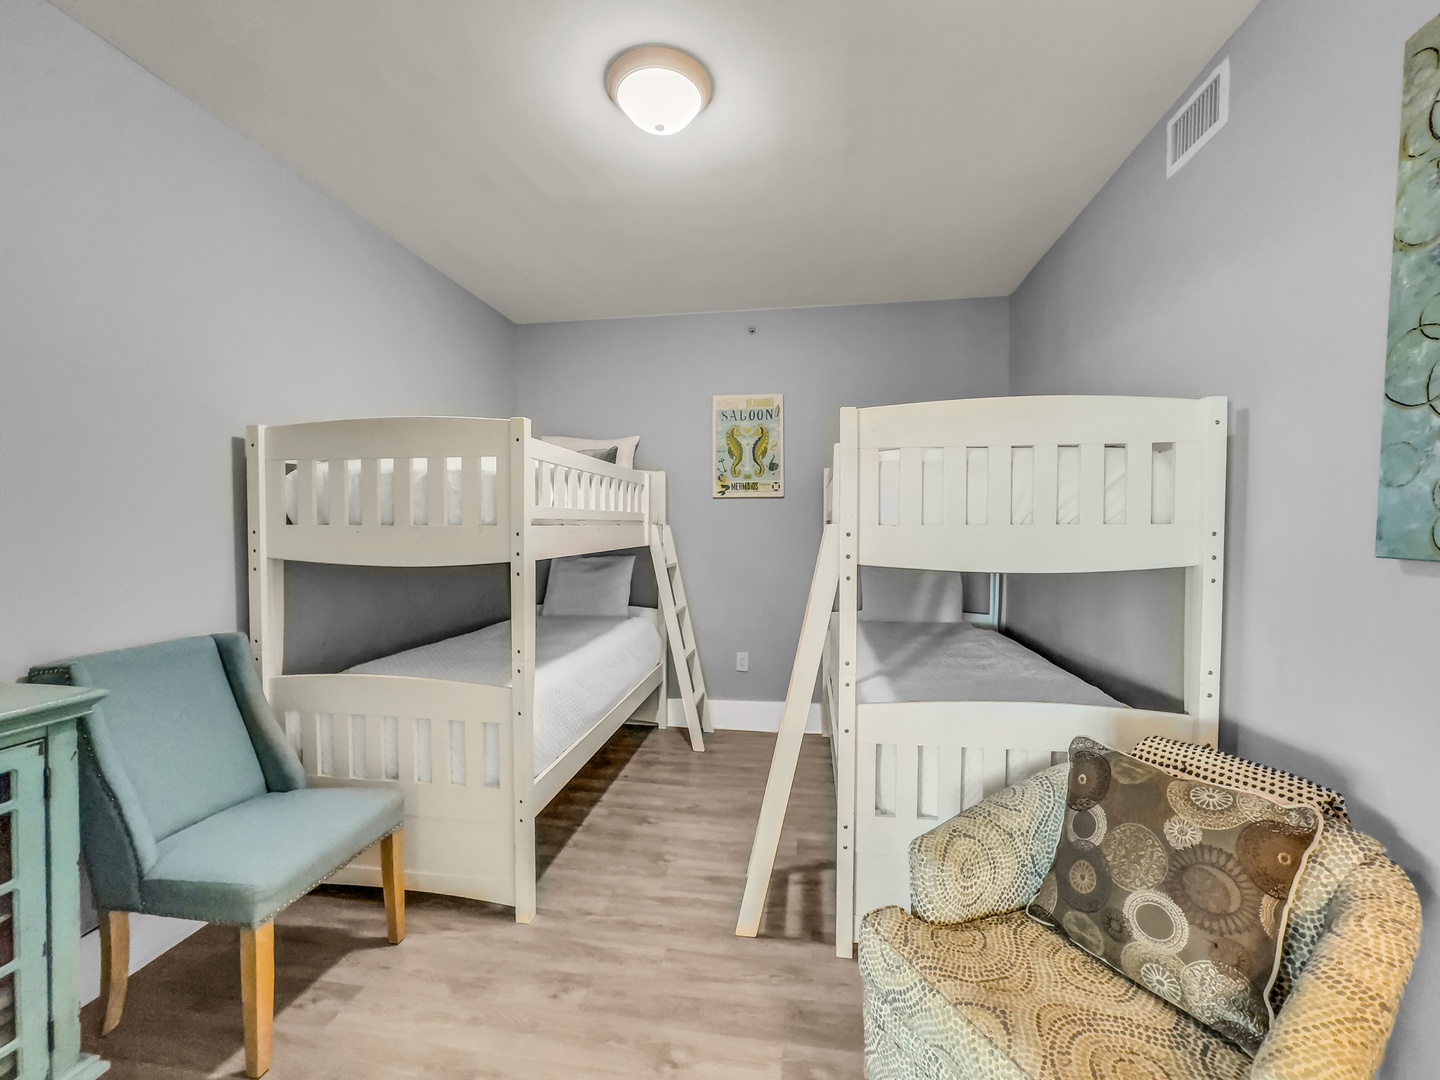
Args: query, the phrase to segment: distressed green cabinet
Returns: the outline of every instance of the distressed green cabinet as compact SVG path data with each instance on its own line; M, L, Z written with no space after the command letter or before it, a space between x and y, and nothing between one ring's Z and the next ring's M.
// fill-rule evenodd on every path
M0 684L0 1080L90 1080L106 1071L107 1063L80 1050L79 855L76 725L105 691L52 686Z

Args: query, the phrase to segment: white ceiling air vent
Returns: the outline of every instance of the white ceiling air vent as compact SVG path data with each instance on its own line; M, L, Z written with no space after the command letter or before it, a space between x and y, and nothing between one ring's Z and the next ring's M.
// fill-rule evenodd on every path
M1229 115L1230 64L1227 57L1170 121L1167 130L1167 178L1173 176L1227 123Z

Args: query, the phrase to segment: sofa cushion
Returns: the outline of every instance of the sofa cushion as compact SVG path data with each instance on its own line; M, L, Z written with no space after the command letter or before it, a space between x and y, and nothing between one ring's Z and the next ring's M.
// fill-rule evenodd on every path
M1179 777L1082 737L1072 742L1067 807L1053 867L1028 911L1108 964L1254 1054L1274 1018L1268 996L1275 981L1293 887L1321 830L1322 818L1317 808L1278 803L1260 794Z
M141 881L140 891L145 913L251 926L260 925L402 823L403 801L400 791L377 787L331 787L265 794L224 810L160 842L158 860Z
M955 1077L961 1080L1008 1080L1019 1075L1034 1080L1092 1080L1097 1077L1124 1077L1128 1080L1173 1080L1180 1077L1239 1080L1250 1075L1251 1062L1245 1054L1166 1002L1136 986L1058 934L1016 911L956 926L937 926L915 918L898 908L886 908L869 914L862 925L859 956L866 993L867 1046L888 1047L889 1056L930 1061L915 1077Z

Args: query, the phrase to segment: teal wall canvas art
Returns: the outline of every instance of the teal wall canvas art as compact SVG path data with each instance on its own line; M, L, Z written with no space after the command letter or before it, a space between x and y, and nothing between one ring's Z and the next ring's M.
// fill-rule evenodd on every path
M1407 42L1396 207L1376 544L1379 557L1440 561L1440 20L1436 18Z

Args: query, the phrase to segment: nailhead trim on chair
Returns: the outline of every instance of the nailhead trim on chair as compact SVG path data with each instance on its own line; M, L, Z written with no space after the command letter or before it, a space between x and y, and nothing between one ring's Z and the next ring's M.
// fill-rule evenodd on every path
M327 875L316 881L294 897L287 901L259 923L253 925L258 926L270 921L298 901L346 867L350 862L372 846L403 828L403 823L388 831L355 852Z
M143 877L139 855L135 847L134 840L124 814L111 786L102 773L97 769L97 778L101 790L114 811L117 819L120 823L126 837L128 853L136 869L137 880ZM94 747L89 735L82 725L78 733L77 741L93 760L95 756Z

